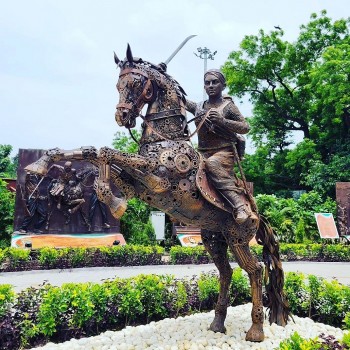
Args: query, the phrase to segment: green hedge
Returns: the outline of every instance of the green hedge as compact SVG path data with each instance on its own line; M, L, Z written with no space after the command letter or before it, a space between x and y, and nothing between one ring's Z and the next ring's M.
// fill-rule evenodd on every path
M65 284L60 287L45 285L39 288L29 288L14 296L12 289L7 286L0 286L0 349L16 349L35 346L51 341L60 342L73 337L89 336L98 334L106 330L120 329L128 325L144 324L151 321L213 309L217 300L219 287L218 276L214 273L204 274L195 279L176 279L172 276L142 275L133 278L108 280L101 284L89 283L73 283ZM248 280L240 269L235 269L231 285L231 294L230 305L236 305L248 302L250 298L250 289Z
M0 285L0 349L18 349L22 347L31 347L51 341L58 342L74 337L89 336L98 334L106 330L120 329L128 325L144 324L151 321L213 309L217 300L219 288L219 281L216 272L203 274L196 278L177 279L168 275L141 275L132 278L108 280L101 284L91 283L65 284L60 287L45 285L39 288L29 288L16 295L9 285ZM293 314L303 317L310 317L314 320L350 330L350 288L335 281L330 282L312 275L307 277L299 273L287 273L285 277L285 291ZM230 306L240 305L251 300L248 279L240 268L234 270L230 288Z
M83 267L116 266L155 265L164 264L162 257L165 253L164 248L157 246L143 246L128 245L124 246L105 247L95 248L66 248L62 249L48 248L44 248L32 251L27 249L11 248L0 249L0 271L15 271L39 269L57 269ZM288 261L302 260L309 261L350 261L350 246L338 244L281 244L280 245L281 260ZM193 247L187 247L175 246L170 249L170 264L202 264L211 263L212 260L205 250L203 246ZM262 260L262 246L257 245L250 247L260 261ZM230 261L234 261L233 255L229 254Z
M335 261L350 262L350 245L334 244L290 244L280 243L280 249L281 259L284 261L296 261L300 260L309 261ZM212 262L211 258L205 250L203 246L199 246L194 248L175 246L170 249L170 263L175 264L198 264ZM258 245L255 245L251 247L252 252L257 256L258 260L262 261L262 246ZM234 257L230 254L229 255L230 260L234 262Z
M120 246L93 248L65 248L61 249L51 248L44 248L32 251L27 249L13 248L0 249L0 271L14 271L38 269L72 268L83 267L108 266L124 266L147 265L157 265L162 264L162 257L164 253L164 248L157 246L144 246L127 245Z
M341 350L350 349L350 333L345 334L342 340L339 341L332 336L328 336L322 333L318 338L312 339L305 339L300 336L297 332L294 332L289 338L281 342L278 349L279 350L336 350L334 349Z

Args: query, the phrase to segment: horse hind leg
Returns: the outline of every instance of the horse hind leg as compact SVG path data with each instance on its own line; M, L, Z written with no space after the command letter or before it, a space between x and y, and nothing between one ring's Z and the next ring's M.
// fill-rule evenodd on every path
M226 331L224 324L227 314L227 309L229 302L229 290L232 274L232 269L229 263L227 252L228 245L221 234L205 230L202 230L202 240L206 249L212 258L216 266L219 271L220 285L219 295L215 309L215 316L210 326L211 331L225 333Z
M254 342L260 342L264 340L263 324L264 318L263 306L262 293L262 267L255 258L250 251L248 243L244 243L241 245L230 245L230 248L236 259L240 267L245 270L248 274L251 286L252 296L252 303L253 305L251 314L252 320L252 326L248 331L246 335L246 340Z

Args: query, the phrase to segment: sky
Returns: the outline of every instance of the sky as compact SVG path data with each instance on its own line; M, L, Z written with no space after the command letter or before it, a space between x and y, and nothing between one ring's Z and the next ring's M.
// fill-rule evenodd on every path
M239 49L239 45L245 35L256 35L260 28L267 32L279 25L284 31L284 39L292 42L297 38L300 25L308 23L311 13L320 13L324 8L333 20L349 17L349 0L186 0L110 1L104 0L0 0L0 144L11 144L15 155L19 148L30 149L47 149L57 147L65 149L78 148L82 146L111 146L116 131L127 131L117 125L114 118L115 108L119 97L115 87L119 74L113 59L113 50L121 58L125 57L127 42L131 45L133 55L157 64L166 60L188 35L198 35L187 43L168 65L168 71L182 86L191 100L198 101L203 100L203 81L204 61L193 54L199 47L217 51L214 59L207 62L208 69L222 66L232 51ZM248 101L235 101L244 116L251 116L251 106Z

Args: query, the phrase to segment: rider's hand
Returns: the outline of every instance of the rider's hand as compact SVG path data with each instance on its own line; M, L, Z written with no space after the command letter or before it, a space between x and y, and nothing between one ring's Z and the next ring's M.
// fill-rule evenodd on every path
M213 109L211 109L208 114L208 117L211 122L215 125L215 124L219 124L219 125L223 123L224 119L217 110Z

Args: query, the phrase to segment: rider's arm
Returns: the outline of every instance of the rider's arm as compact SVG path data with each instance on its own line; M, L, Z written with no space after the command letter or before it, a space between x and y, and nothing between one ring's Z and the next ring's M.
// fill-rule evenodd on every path
M225 117L223 121L224 123L224 127L226 127L229 131L241 134L245 134L248 133L250 128L249 125L243 116L240 112L236 105L233 102L228 104L228 105L225 109Z
M187 111L194 115L195 115L197 107L197 103L194 102L190 100L186 99L186 105L185 107Z

